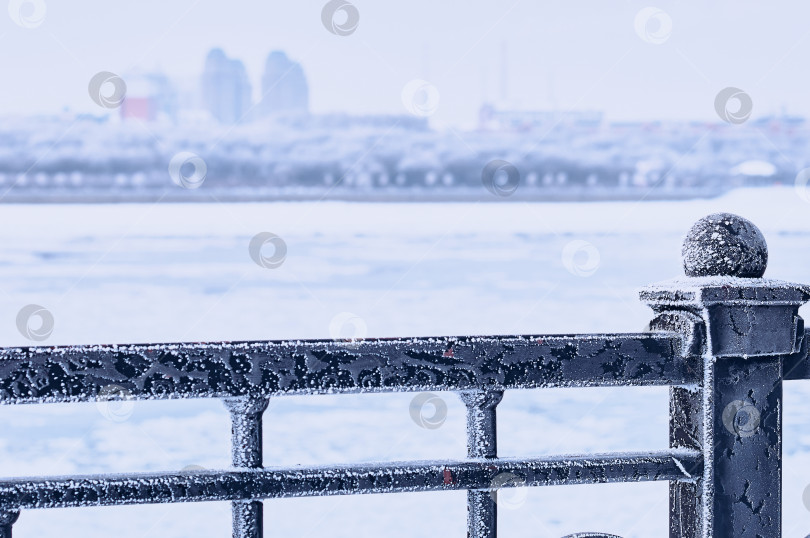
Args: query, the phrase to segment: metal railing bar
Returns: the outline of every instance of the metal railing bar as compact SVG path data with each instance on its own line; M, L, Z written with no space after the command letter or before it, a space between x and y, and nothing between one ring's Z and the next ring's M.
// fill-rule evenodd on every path
M11 510L7 509L0 509L0 538L12 538L13 525L18 519L20 514L19 510L15 509Z
M302 341L11 348L0 348L0 404L93 401L113 385L135 399L156 399L311 394L446 390L498 390L524 388L694 384L700 380L700 366L694 358L681 356L682 336L672 332L597 335L513 336L383 339L348 342L318 340Z
M466 407L467 425L466 423L468 457L473 458L495 459L497 455L497 432L496 411L497 405L502 401L503 391L464 391L459 394ZM467 499L468 507L467 512L468 538L495 538L497 534L497 491L490 491L485 489L467 491Z
M231 414L232 428L231 442L232 452L232 465L237 468L243 468L254 469L262 467L263 453L262 430L262 416L269 403L267 398L242 397L225 399L224 404ZM232 538L263 538L263 507L262 502L253 500L245 501L232 501Z
M696 450L665 450L652 452L597 455L573 455L528 459L482 459L453 461L397 462L323 467L218 471L195 471L7 479L0 482L0 506L16 509L55 508L181 502L249 500L289 497L477 489L492 491L505 487L559 485L672 480L692 481L702 472L702 455ZM495 477L507 472L521 479L500 483Z

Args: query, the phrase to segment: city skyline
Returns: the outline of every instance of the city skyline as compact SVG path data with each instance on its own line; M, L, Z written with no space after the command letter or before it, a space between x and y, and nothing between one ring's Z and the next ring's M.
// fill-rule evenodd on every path
M408 113L400 93L413 80L426 80L436 87L440 102L430 119L434 125L461 125L475 122L480 104L500 100L526 110L601 110L610 120L714 119L713 99L724 87L741 87L754 101L754 118L783 111L810 116L810 104L802 95L801 73L808 44L802 22L810 12L810 6L796 5L781 11L746 3L744 9L736 9L737 3L723 2L703 7L663 2L640 29L637 18L645 15L646 3L628 2L619 7L588 3L584 6L503 5L481 0L460 7L420 2L382 7L355 1L361 20L351 35L335 35L322 22L323 1L308 1L279 8L239 2L228 3L179 1L166 5L149 0L136 6L108 6L98 0L79 0L74 9L94 14L81 24L65 7L51 2L40 25L25 29L6 16L0 24L0 47L17 52L0 58L0 65L11 81L0 114L57 113L66 107L75 112L99 113L85 91L90 78L101 70L117 73L158 68L174 80L191 81L197 75L200 59L214 46L243 61L257 100L260 96L261 78L268 50L282 50L305 67L310 85L310 108L314 113L385 114Z

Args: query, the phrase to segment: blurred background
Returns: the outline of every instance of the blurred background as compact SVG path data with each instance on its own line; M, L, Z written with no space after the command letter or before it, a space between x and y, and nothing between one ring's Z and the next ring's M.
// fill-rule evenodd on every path
M695 220L715 211L737 212L760 226L771 248L767 277L810 282L810 164L806 58L810 50L810 4L717 1L712 3L566 2L304 0L295 2L183 0L135 2L11 0L0 20L2 91L0 122L0 328L4 346L480 334L536 334L643 330L652 313L636 299L638 287L681 275L680 240ZM0 407L0 474L11 476L228 467L229 417L220 402L203 400L148 402L126 400L89 404ZM266 466L465 457L463 408L454 394L440 394L448 413L436 429L411 419L412 394L275 398L264 416ZM659 449L668 445L666 388L509 391L499 407L499 452L505 456ZM596 529L629 538L667 535L666 483L515 489L499 513L501 535L555 537ZM420 493L266 501L265 527L273 536L465 536L464 494ZM231 530L227 503L23 512L14 536L140 537L228 536ZM801 499L810 481L810 385L794 381L785 387L784 536L805 537L810 531L810 510Z
M416 2L373 5L315 1L279 2L146 1L128 5L82 0L69 6L37 0L10 0L8 18L0 25L1 70L5 75L0 154L0 187L6 200L80 200L235 199L469 200L481 198L482 168L494 159L512 163L521 174L516 199L571 200L678 198L716 195L735 187L791 183L805 165L810 106L804 96L805 21L810 7L799 3L775 7L752 3L715 2L708 6L674 3L650 8L633 1L607 5L593 2ZM180 176L205 182L205 190L171 188L167 171L174 158ZM198 155L206 170L197 170L189 155Z

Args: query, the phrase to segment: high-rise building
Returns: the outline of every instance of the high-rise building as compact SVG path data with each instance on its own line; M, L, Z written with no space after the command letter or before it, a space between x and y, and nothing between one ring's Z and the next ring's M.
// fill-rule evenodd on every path
M211 50L207 56L201 82L203 101L205 107L215 119L223 123L236 123L243 119L250 109L251 103L251 86L243 63L238 60L228 58L222 49L217 48Z
M308 114L309 92L306 77L300 64L289 59L283 51L272 51L266 60L262 83L261 115L267 116Z

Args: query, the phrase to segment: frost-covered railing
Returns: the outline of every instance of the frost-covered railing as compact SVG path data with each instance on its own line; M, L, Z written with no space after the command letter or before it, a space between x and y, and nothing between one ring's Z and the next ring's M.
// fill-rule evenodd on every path
M670 482L670 537L781 536L781 432L782 379L810 379L803 323L797 309L810 298L807 287L762 279L768 257L765 242L756 226L739 217L720 213L701 220L691 230L683 246L686 278L644 288L640 297L655 310L649 333L602 335L458 337L337 341L297 341L21 348L0 349L0 404L91 401L109 397L109 386L138 399L222 398L232 415L232 469L110 475L0 479L0 536L11 536L12 525L23 509L220 500L233 501L233 537L256 538L262 535L262 499L283 497L396 492L468 490L468 536L478 538L496 536L497 490L505 487L663 480ZM468 455L467 459L287 468L263 466L261 420L269 398L289 394L425 391L458 391L467 408ZM670 449L635 453L500 459L496 449L496 408L505 390L529 388L670 385ZM610 536L587 533L578 536Z

